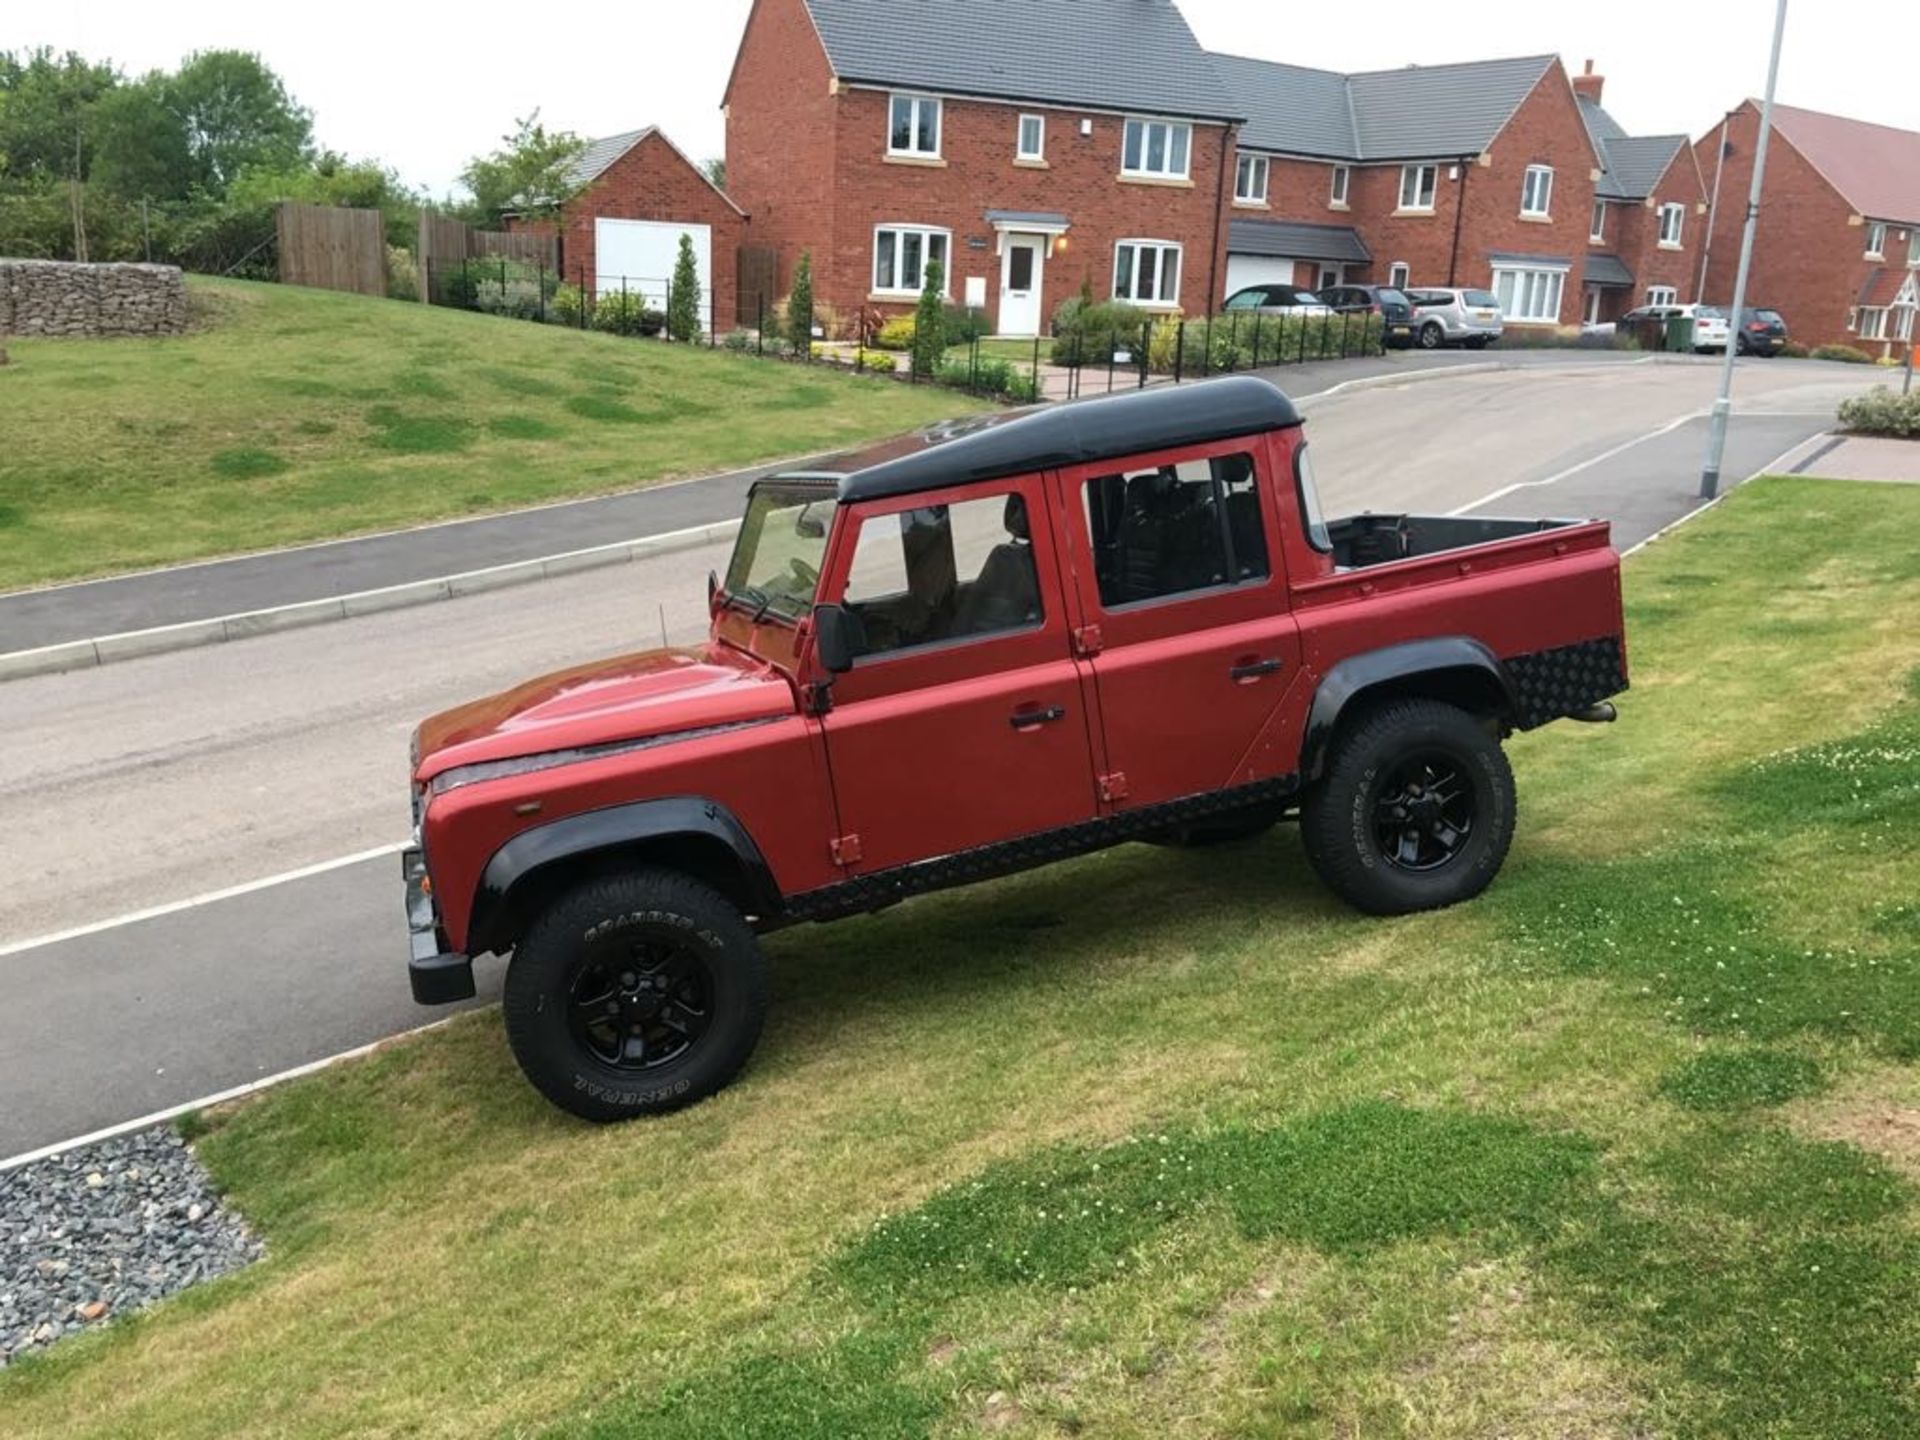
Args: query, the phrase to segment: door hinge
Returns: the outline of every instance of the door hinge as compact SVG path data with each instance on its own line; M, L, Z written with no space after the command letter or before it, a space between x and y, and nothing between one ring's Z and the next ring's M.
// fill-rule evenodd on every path
M1074 652L1079 658L1092 658L1100 654L1103 647L1103 639L1100 627L1096 625L1088 625L1075 628L1072 632L1072 644Z
M1129 790L1127 779L1123 772L1118 771L1098 775L1098 788L1101 801L1112 802L1122 800L1128 796Z
M862 857L862 850L860 838L857 833L850 833L830 840L830 851L833 862L837 865L846 866L858 862Z

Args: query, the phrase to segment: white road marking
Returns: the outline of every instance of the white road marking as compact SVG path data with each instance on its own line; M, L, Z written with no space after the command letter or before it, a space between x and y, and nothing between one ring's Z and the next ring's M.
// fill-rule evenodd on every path
M0 1173L82 1147L162 1124L189 1112L232 1101L285 1082L311 1075L341 1062L363 1057L391 1041L437 1029L450 1023L460 1016L451 1014L433 1022L231 1088L162 1109L140 1117L0 1160Z
M1683 415L1653 430L1624 442L1545 478L1511 484L1447 512L1450 517L1459 516L1524 489L1553 485L1613 458L1636 446L1669 433L1694 420L1707 417L1709 411L1697 410Z
M179 912L201 907L400 852L408 842L401 841L318 862L295 869L42 936L0 945L0 959Z
M1713 499L1686 512L1621 553L1623 559L1642 549L1698 516L1715 507L1739 486L1770 473L1776 473L1786 461L1808 446L1827 438L1829 432L1823 431L1796 443L1767 464L1733 485L1723 487Z

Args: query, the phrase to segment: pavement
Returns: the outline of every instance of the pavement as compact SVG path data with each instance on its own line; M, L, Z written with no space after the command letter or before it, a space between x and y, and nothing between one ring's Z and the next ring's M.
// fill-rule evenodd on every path
M1833 479L1869 480L1896 483L1920 483L1920 439L1858 436L1837 436L1809 453L1794 466L1794 473Z
M21 651L331 600L607 547L638 537L661 535L736 520L747 488L767 472L807 464L802 456L771 464L596 498L109 578L0 595L0 660ZM1274 368L1261 372L1292 395L1307 396L1340 387L1501 365L1516 369L1645 364L1648 358L1607 351L1395 352L1388 355ZM1088 373L1082 394L1102 393L1102 377ZM1661 364L1708 364L1696 357L1661 357ZM129 654L172 646L124 646Z
M8 741L0 750L0 980L8 1000L0 1009L0 1156L12 1155L238 1087L441 1018L408 997L397 849L408 828L404 755L411 726L434 710L597 655L693 638L705 631L704 574L724 559L726 542L710 540L624 564L337 623L3 683ZM1351 388L1312 403L1307 427L1328 508L1611 518L1616 545L1633 546L1694 508L1713 367L1610 365L1475 370L1430 383ZM1766 362L1743 368L1725 472L1730 479L1793 464L1859 384L1839 368ZM742 480L677 487L678 521L737 505ZM482 962L480 1003L497 994L501 965Z

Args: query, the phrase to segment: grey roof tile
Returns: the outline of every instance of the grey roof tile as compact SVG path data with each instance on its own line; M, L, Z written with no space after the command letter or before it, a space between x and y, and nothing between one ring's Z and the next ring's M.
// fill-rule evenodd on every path
M655 128L650 126L590 141L567 172L567 184L570 189L578 189L594 179Z
M1233 254L1357 263L1368 263L1372 257L1354 227L1345 226L1235 218L1229 221L1228 250Z
M1235 94L1248 118L1240 134L1243 147L1343 159L1357 159L1352 111L1348 100L1347 77L1339 73L1216 53L1211 57L1217 71Z
M1690 143L1686 135L1633 137L1598 103L1584 96L1579 97L1580 112L1602 163L1602 177L1595 190L1598 198L1613 200L1643 199L1651 194L1680 148Z
M991 224L1009 225L1022 223L1052 226L1066 226L1071 222L1065 213L990 209L984 212L984 218Z
M1572 262L1571 257L1514 252L1492 252L1489 257L1490 263L1498 265L1526 265L1571 268Z
M805 0L836 76L842 80L958 94L1224 120L1245 118L1172 0Z
M1584 283L1600 286L1632 287L1634 283L1633 276L1617 255L1600 253L1588 255L1584 269Z

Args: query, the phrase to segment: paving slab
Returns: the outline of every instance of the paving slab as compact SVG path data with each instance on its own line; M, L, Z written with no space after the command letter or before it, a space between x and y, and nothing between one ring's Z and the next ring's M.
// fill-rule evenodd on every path
M1839 436L1795 465L1794 473L1824 478L1920 484L1920 438L1900 438L1857 436Z

